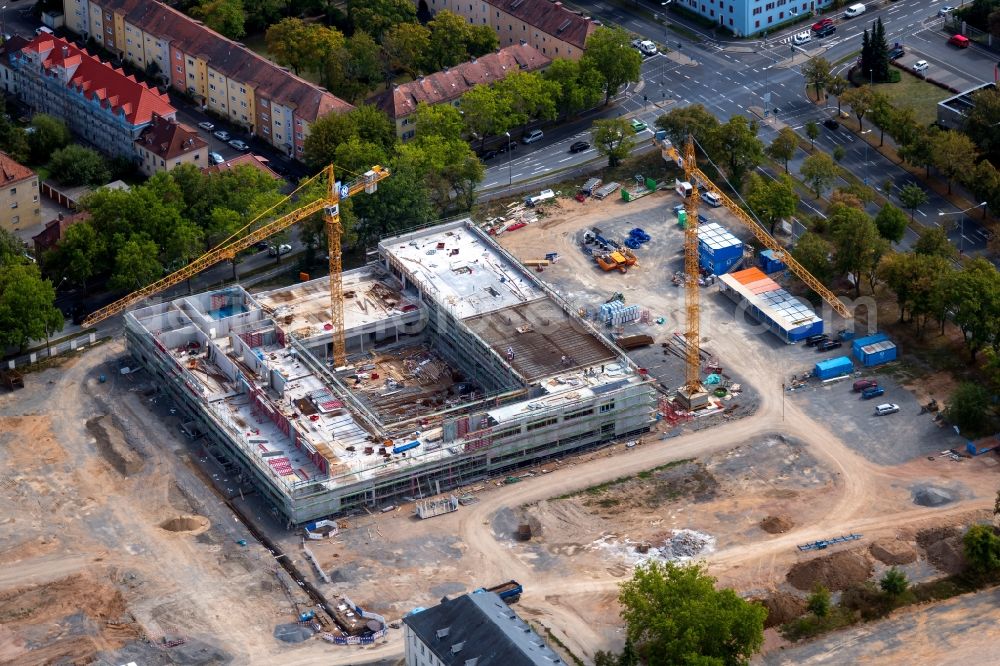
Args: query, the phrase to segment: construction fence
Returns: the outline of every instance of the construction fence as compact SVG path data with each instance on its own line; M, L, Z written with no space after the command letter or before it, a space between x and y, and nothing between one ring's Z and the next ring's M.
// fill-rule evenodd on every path
M41 349L4 361L4 367L11 370L30 366L43 360L81 349L96 343L98 339L97 333L92 332L85 336L75 337L69 340L51 344L47 348Z

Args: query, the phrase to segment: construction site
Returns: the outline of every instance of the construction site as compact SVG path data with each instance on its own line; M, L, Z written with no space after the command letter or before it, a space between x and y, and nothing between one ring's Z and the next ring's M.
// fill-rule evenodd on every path
M300 524L362 507L377 508L406 499L411 500L497 476L524 465L603 442L646 432L655 420L657 401L652 381L598 329L578 315L468 219L381 241L376 259L364 268L343 273L346 365L334 366L328 279L253 295L238 287L191 296L131 311L126 316L126 338L132 354L163 382L199 432L209 435L291 524Z
M554 196L528 211L516 201L482 228L465 219L382 240L362 268L255 294L237 286L140 306L129 300L123 337L25 378L25 387L0 395L0 508L14 528L0 534L0 661L14 663L181 663L394 664L404 653L400 617L452 594L505 584L516 590L517 613L548 638L564 662L592 663L596 652L624 647L617 587L643 561L704 561L719 583L769 608L762 663L941 663L983 655L1000 612L983 593L907 611L908 624L870 623L849 642L790 643L777 629L803 612L809 591L818 583L838 594L872 582L895 565L916 585L961 571L963 528L990 518L1000 469L996 455L959 455L965 441L926 410L930 381L895 362L827 378L813 375L813 367L833 354L805 344L817 332L863 328L862 318L841 315L833 294L818 292L828 306L812 307L801 286L814 283L729 205L701 212L690 188L648 187L641 197ZM875 377L903 413L880 418L850 385L863 374Z

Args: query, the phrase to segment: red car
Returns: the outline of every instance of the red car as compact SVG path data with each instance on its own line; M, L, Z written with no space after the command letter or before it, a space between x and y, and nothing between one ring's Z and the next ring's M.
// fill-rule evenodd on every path
M865 390L870 388L874 388L878 386L877 380L869 378L861 379L854 382L853 387L853 392L861 392Z
M817 22L812 25L812 30L817 32L830 25L833 25L833 20L829 18L824 18Z

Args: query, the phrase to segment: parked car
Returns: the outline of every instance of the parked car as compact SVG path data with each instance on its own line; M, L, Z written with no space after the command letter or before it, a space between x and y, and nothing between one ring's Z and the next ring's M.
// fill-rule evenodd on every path
M844 345L840 340L826 340L821 342L817 346L817 351L821 353L829 351L840 348Z
M267 250L272 246L269 242L265 240L256 243L254 247L259 251Z
M213 136L222 141L228 142L231 138L231 135L227 131L223 130L217 130L213 132Z
M498 153L496 150L488 150L483 154L482 159L485 160L490 160L496 157Z
M805 339L805 343L807 347L813 347L829 339L829 335L825 334L818 334L810 336Z
M834 23L831 18L824 18L817 22L812 25L812 31L818 32L822 30L828 26L832 26Z
M640 41L639 48L640 52L647 57L652 56L657 54L657 48L654 42L648 40Z
M897 43L889 50L888 55L891 60L895 60L903 56L905 53L904 47L901 44Z
M950 15L955 10L955 6L945 6L940 8L937 15L940 17L946 17Z
M633 131L637 133L647 129L647 124L639 119L634 119L630 122Z
M811 33L808 31L804 31L794 35L791 42L795 45L802 45L807 43L811 41L812 37Z
M523 136L522 141L523 143L528 144L535 142L543 138L544 134L542 130L536 129L532 130Z
M839 129L839 123L836 119L828 118L823 121L823 125L827 128L831 130L835 130Z
M679 216L681 212L685 211L685 205L683 204L676 204L672 209L672 210L675 215L675 216Z
M955 46L959 48L968 48L970 45L970 40L966 36L958 34L954 34L948 41L949 44Z
M892 403L886 403L878 405L875 409L875 415L881 416L882 415L886 415L898 412L899 410L899 405Z
M631 46L637 49L640 49L641 44L643 40L638 38L631 41Z
M292 248L290 244L282 244L276 247L273 245L268 245L268 255L274 257L279 255L284 255L290 252Z
M913 70L917 72L922 72L927 70L929 66L928 62L925 60L918 60L913 66Z
M225 161L222 155L216 152L209 152L208 155L209 163L212 165L216 165L221 164Z
M237 150L243 152L250 150L248 144L241 140L233 139L228 142L228 145Z
M850 6L845 10L844 15L847 18L852 18L862 15L866 10L866 6L862 3L857 3Z
M836 26L832 24L824 25L821 29L814 31L817 38L822 38L831 35L836 32Z
M861 392L869 388L878 386L877 380L870 378L864 378L854 382L853 387L853 392Z
M878 386L874 386L866 389L862 391L861 396L862 400L867 400L872 399L876 397L882 396L885 392L884 388Z
M577 153L582 152L588 150L591 146L589 142L583 141L577 141L570 146L569 153Z
M496 153L500 154L508 152L508 148L512 152L516 150L518 145L515 141L510 143L503 143L497 148Z
M206 131L210 131L214 130L215 126L212 122L206 121L198 123L198 127Z

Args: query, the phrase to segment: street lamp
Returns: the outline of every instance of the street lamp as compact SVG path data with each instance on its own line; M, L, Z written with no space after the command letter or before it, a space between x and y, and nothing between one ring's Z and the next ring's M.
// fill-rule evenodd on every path
M672 0L667 0L660 3L660 4L663 9L664 42L665 46L668 40L667 29L667 8L671 1ZM666 59L665 55L661 62L661 75L660 79L661 87L665 84L665 75Z
M974 206L964 210L952 212L940 212L938 216L963 215L960 219L960 254L964 254L964 220L965 218L964 213L986 206L988 202L984 201Z
M5 17L5 11L8 5L5 2L0 8L0 33L3 37L3 41L6 42Z
M508 162L508 193L512 186L512 166L511 135L508 130L505 134L507 138L508 148L507 146Z
M866 187L868 184L868 172L869 152L869 148L870 144L868 143L867 139L864 139L865 143L865 151L864 174L863 182ZM872 129L868 129L860 132L863 137L868 134L872 132Z

